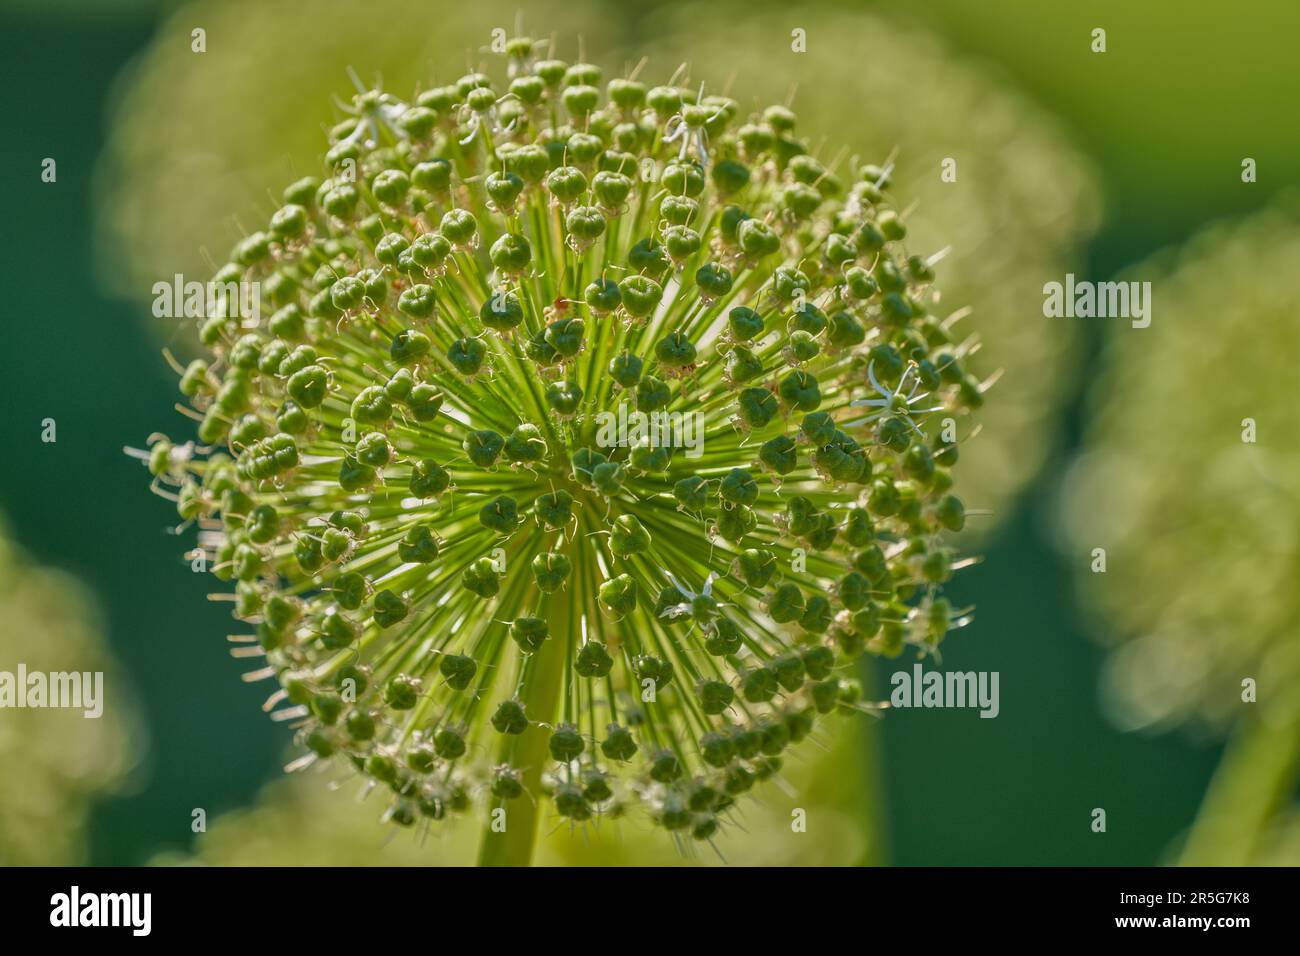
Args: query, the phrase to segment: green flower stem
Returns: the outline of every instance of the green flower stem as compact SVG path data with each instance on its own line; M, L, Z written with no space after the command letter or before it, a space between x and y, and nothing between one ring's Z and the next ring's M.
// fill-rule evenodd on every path
M1300 708L1288 721L1274 726L1254 718L1238 728L1219 766L1179 859L1181 865L1210 866L1240 866L1253 864L1269 825L1287 802L1300 772L1300 713Z
M533 669L520 697L533 724L513 742L509 761L521 770L525 788L534 799L523 797L510 802L505 832L494 832L490 821L484 832L478 860L480 866L527 866L531 863L537 835L542 769L549 759L548 748L549 729L542 724L553 724L562 683L571 627L571 596L563 592L555 592L546 603L545 616L550 627L551 637L535 655ZM492 811L503 805L498 801L492 801Z
M867 719L851 724L857 751L861 755L863 784L860 795L855 795L860 801L860 817L867 844L862 857L857 863L862 866L880 866L888 864L890 849L887 842L887 833L884 824L887 817L884 794L883 728L879 719Z

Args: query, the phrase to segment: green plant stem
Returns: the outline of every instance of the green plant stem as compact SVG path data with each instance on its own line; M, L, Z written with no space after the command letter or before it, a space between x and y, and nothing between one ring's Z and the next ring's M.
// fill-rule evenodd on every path
M505 831L496 833L492 828L491 817L483 835L478 862L480 866L527 866L531 864L537 838L542 769L548 758L548 727L555 718L572 624L570 594L560 591L552 594L546 604L545 614L550 628L550 637L535 656L534 669L520 699L532 723L526 731L512 741L511 763L520 770L528 796L521 796L508 804ZM504 805L494 800L492 811Z
M1286 805L1300 771L1300 711L1299 707L1288 719L1271 724L1257 718L1249 718L1238 727L1218 768L1178 861L1182 865L1215 866L1249 866L1278 811Z
M886 835L887 810L884 796L883 721L871 717L851 715L845 721L844 732L851 735L851 741L862 760L861 788L855 800L867 845L858 864L862 866L880 866L888 863L889 851ZM863 663L860 676L864 686L871 686L872 667L875 662L869 660Z

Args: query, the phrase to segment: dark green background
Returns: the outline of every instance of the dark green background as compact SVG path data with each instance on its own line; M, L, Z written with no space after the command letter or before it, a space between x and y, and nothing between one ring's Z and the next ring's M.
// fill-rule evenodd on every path
M6 10L0 21L3 49L5 241L0 344L0 500L22 544L42 561L74 571L99 593L111 647L131 676L151 735L149 756L129 794L101 804L91 825L94 863L141 863L161 850L184 848L190 807L204 806L211 816L249 802L264 781L278 773L287 732L267 722L258 707L266 690L241 684L224 644L228 615L203 599L210 583L183 566L168 507L146 492L145 472L120 452L124 444L142 445L175 401L174 378L161 360L139 308L105 298L95 284L90 237L93 170L105 138L106 106L115 75L151 37L157 12L146 2L85 14L72 4ZM972 712L898 712L883 723L890 859L899 864L1152 864L1191 821L1217 758L1217 748L1175 736L1148 738L1118 733L1098 715L1096 685L1100 654L1071 595L1071 571L1049 540L1046 516L1060 468L1077 444L1083 401L1076 395L1063 417L1055 460L985 550L985 563L960 578L952 600L980 605L977 622L945 646L946 666L1001 671L1001 717L979 721ZM959 49L1002 62L1012 79L1064 119L1101 169L1108 198L1106 223L1088 250L1086 273L1099 279L1220 215L1256 208L1297 173L1294 101L1282 104L1297 16L1289 4L1234 4L1231 12L1193 17L1179 4L1122 4L960 3L922 4L917 15ZM1093 24L1109 27L1113 57L1106 77L1088 79L1080 48ZM1259 159L1262 183L1247 189L1237 179L1241 155ZM40 162L46 155L58 159L58 184L40 183ZM1109 833L1090 833L1091 808L1107 808ZM40 421L57 419L58 443L41 444ZM1095 365L1101 324L1092 324L1088 361Z

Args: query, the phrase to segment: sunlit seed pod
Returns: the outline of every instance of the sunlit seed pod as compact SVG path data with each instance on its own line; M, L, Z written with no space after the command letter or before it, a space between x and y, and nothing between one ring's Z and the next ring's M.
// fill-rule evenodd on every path
M536 653L549 635L549 627L543 619L532 617L521 617L512 622L510 626L510 634L523 652L528 653Z
M532 571L537 588L544 593L553 593L563 586L572 572L572 563L566 555L556 552L547 552L535 556L532 561Z

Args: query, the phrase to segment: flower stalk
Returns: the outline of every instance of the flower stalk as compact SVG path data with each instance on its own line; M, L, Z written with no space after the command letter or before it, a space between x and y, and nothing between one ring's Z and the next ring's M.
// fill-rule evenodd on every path
M542 771L547 761L548 724L555 718L565 667L564 648L556 641L551 641L538 652L523 701L526 710L539 721L517 737L509 737L501 743L501 762L521 768L523 785L529 793L541 793ZM532 800L514 801L513 807L507 808L506 801L494 800L490 807L488 821L484 828L478 860L480 866L527 866L531 864L539 836L539 806ZM547 619L554 635L569 635L573 626L568 597L552 595L547 605ZM497 829L498 818L504 823L504 829Z

